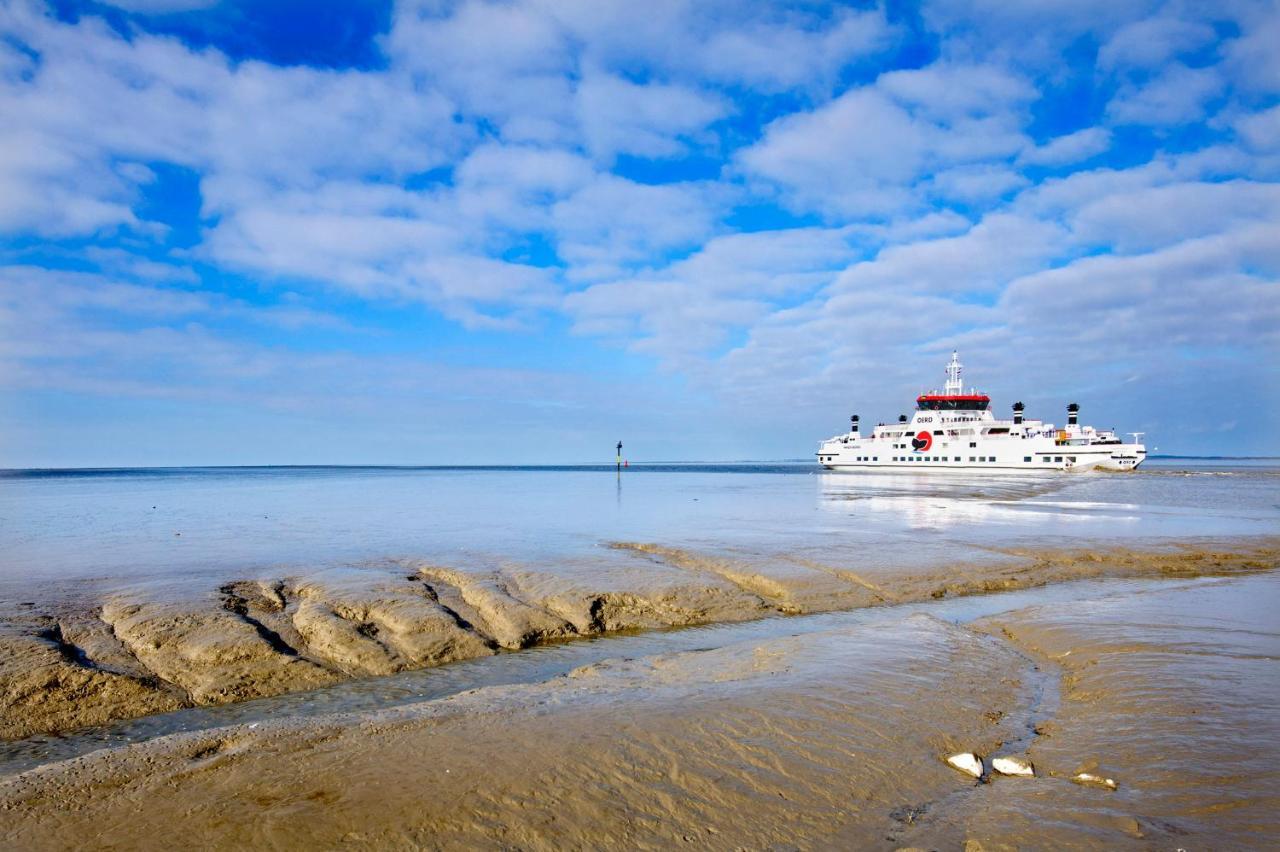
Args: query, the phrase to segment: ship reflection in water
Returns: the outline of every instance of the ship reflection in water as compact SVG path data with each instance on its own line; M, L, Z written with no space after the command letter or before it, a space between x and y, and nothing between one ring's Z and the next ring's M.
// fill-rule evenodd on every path
M933 472L927 474L862 472L857 474L825 473L820 476L822 510L841 515L864 516L878 524L895 523L911 530L957 527L1046 526L1061 524L1079 525L1093 522L1134 524L1142 520L1142 507L1139 503L1092 499L1058 499L1061 492L1097 491L1105 488L1106 482L1088 482L1078 477L1067 480L1056 474L995 477L968 472Z

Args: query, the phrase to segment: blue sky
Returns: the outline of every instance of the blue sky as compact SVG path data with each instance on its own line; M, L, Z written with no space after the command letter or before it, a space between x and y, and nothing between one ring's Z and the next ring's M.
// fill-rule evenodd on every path
M633 460L803 457L857 411L865 422L895 419L920 389L938 384L952 347L1001 412L1020 398L1033 416L1060 423L1067 402L1080 402L1086 423L1145 432L1162 453L1278 454L1269 425L1280 413L1280 12L1274 2L957 2L862 4L580 0L371 3L163 0L88 3L0 0L0 466L316 463L607 462L619 437Z

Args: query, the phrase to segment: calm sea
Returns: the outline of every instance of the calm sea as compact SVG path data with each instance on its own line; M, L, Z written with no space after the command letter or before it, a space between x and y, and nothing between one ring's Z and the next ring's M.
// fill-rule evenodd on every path
M1271 534L1280 530L1280 462L1157 460L1130 474L993 475L824 473L810 463L634 465L618 475L612 467L314 467L0 471L0 600L30 595L33 589L95 587L163 581L208 583L228 577L311 569L404 557L431 559L461 567L517 562L553 571L559 562L583 563L610 541L627 540L766 558L778 554L859 561L870 569L976 556L991 547L1083 544Z

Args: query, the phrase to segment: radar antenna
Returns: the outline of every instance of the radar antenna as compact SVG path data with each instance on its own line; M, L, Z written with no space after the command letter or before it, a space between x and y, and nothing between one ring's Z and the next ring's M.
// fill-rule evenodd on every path
M944 390L947 395L958 395L963 393L963 385L961 380L962 366L958 359L958 353L954 350L952 357L946 368L947 379Z

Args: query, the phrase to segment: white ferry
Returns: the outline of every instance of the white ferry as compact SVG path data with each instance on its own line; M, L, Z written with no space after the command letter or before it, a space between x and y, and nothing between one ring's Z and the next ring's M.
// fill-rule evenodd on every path
M920 471L966 469L1017 471L1083 471L1097 469L1128 471L1137 467L1147 456L1141 433L1133 433L1134 443L1123 443L1113 431L1078 425L1079 405L1068 405L1066 427L1024 418L1024 404L1014 403L1012 420L997 420L989 410L990 397L971 389L966 393L961 382L962 366L955 351L946 369L947 378L943 391L920 394L913 417L900 416L898 424L879 424L868 437L859 432L859 416L853 415L851 432L822 441L817 456L824 468L836 470L875 469Z

